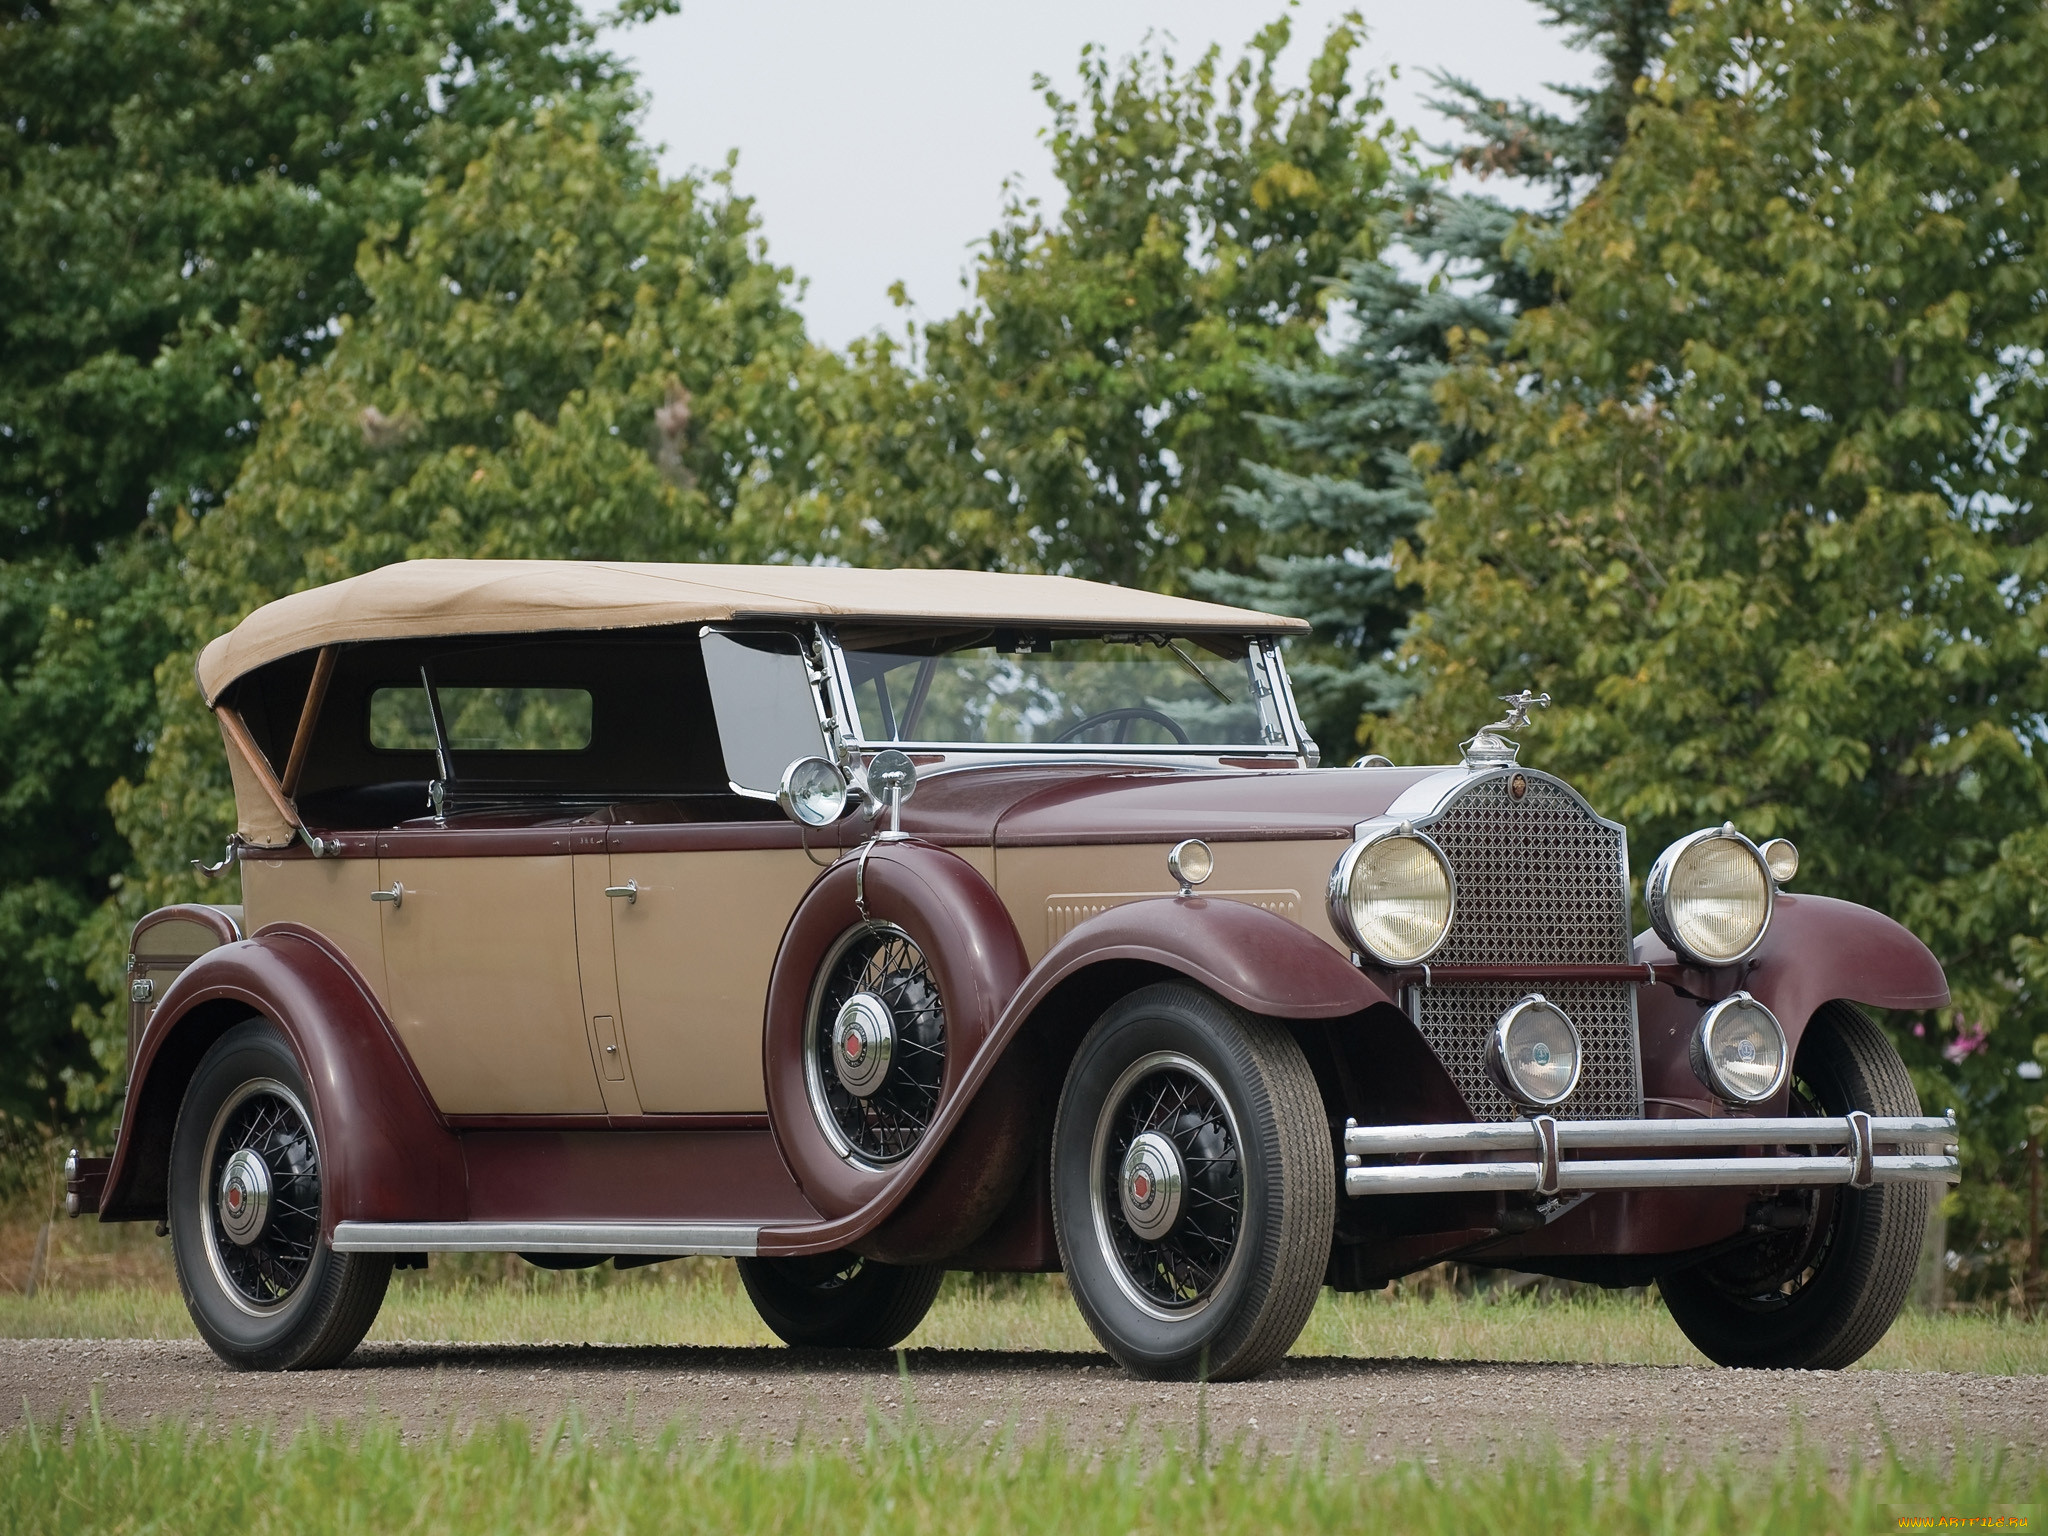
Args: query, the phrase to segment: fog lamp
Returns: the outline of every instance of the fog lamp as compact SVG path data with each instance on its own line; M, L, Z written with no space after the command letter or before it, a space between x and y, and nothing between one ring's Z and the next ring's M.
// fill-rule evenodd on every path
M1521 998L1500 1016L1489 1039L1488 1068L1501 1090L1528 1107L1545 1108L1559 1104L1574 1091L1579 1077L1582 1057L1580 1039L1576 1026L1561 1009L1539 994Z
M1784 1081L1788 1065L1787 1039L1779 1022L1767 1007L1743 991L1708 1008L1692 1040L1691 1055L1694 1072L1713 1092L1725 1099L1744 1104L1761 1102L1775 1094Z

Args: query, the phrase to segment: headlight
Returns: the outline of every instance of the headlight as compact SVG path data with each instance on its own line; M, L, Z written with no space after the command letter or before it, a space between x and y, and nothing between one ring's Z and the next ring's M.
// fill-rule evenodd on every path
M1691 1054L1694 1071L1711 1090L1724 1099L1742 1103L1758 1103L1771 1097L1781 1086L1787 1071L1786 1037L1779 1022L1767 1007L1743 991L1709 1008L1692 1040Z
M1354 843L1341 857L1332 873L1327 904L1333 927L1359 951L1387 965L1412 965L1424 961L1439 948L1448 932L1454 911L1454 885L1447 859L1432 841L1402 823Z
M1679 955L1700 965L1719 966L1737 963L1752 954L1768 928L1773 904L1773 883L1760 851L1730 824L1693 833L1668 847L1653 864L1644 893L1654 929Z
M1580 1038L1574 1024L1562 1010L1538 994L1517 1001L1499 1018L1489 1039L1488 1064L1492 1076L1505 1093L1527 1106L1541 1109L1557 1105L1570 1095L1578 1082L1581 1060Z

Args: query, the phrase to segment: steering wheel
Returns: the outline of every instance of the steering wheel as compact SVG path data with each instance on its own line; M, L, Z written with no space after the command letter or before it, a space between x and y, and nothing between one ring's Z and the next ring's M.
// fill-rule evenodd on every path
M1188 745L1191 739L1178 723L1160 710L1144 706L1135 706L1110 709L1091 714L1059 734L1054 740L1061 743L1067 742L1096 726L1117 721L1121 725L1115 737L1117 743L1128 742L1130 724L1139 720L1149 721L1164 727L1180 745Z

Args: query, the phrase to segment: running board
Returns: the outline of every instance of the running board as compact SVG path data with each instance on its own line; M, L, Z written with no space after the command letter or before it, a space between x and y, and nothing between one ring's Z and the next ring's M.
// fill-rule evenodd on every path
M334 1229L331 1245L336 1252L393 1253L436 1252L493 1252L628 1255L752 1257L758 1253L759 1226L721 1223L629 1222L380 1222L342 1221Z

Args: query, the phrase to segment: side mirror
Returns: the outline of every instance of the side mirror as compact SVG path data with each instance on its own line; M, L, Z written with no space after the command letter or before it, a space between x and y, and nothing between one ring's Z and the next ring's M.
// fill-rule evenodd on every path
M791 762L783 773L776 802L790 819L805 827L820 828L833 824L845 816L851 805L851 788L845 775L836 764L820 756L806 756Z
M878 810L886 805L890 815L890 827L884 837L892 840L901 837L900 812L902 804L910 798L915 789L917 777L914 763L907 754L895 749L888 749L879 753L869 762L866 775L866 790Z

